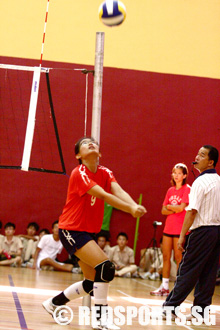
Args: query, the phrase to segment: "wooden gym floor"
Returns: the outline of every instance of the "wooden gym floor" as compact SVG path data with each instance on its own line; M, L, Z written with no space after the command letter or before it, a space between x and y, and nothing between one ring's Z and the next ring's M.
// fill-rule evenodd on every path
M45 330L50 329L59 330L63 329L68 330L92 329L90 325L82 326L78 326L78 307L82 305L82 298L72 301L67 305L72 308L74 315L72 322L68 325L59 325L53 319L41 306L42 301L57 294L75 281L82 280L82 275L69 273L48 271L37 271L29 269L5 267L0 267L0 329L7 330L25 329L32 330ZM129 306L137 306L138 308L144 305L153 306L160 306L165 299L162 297L152 297L149 292L160 286L160 281L152 281L139 279L121 278L116 278L110 283L109 298L109 304L111 307L122 306L126 309ZM170 326L164 320L161 325L154 325L150 323L147 325L141 325L137 318L133 319L132 325L125 325L121 326L121 330L139 330L143 329L154 330L165 330L169 329L174 330L183 330L187 329L189 330L220 329L220 287L216 286L213 303L216 307L216 325L208 326L204 324L200 325L177 325L174 321ZM189 313L194 295L190 294L185 302L186 313ZM174 287L172 281L169 288Z

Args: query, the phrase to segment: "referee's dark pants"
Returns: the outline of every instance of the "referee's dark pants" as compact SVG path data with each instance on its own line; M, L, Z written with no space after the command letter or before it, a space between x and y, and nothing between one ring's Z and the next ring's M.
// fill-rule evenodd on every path
M164 306L170 306L177 307L183 302L195 286L193 305L202 307L203 311L206 306L210 306L214 292L216 280L216 276L219 263L220 247L220 226L201 226L190 233L187 240L183 257L178 269L176 282L173 289L170 293L163 305Z

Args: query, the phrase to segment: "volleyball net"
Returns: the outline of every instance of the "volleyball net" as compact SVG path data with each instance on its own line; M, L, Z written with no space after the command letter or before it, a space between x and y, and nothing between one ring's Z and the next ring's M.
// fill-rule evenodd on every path
M52 89L50 78L50 71L55 69L46 68L0 64L0 169L17 169L46 172L50 173L65 174L66 172L61 144L56 117L56 110L54 106ZM88 84L87 73L90 72L85 69L76 69L86 74L86 93L83 89L82 95L87 94ZM86 113L87 109L85 109L85 122L86 120ZM84 105L87 107L87 98ZM63 95L64 100L66 95Z

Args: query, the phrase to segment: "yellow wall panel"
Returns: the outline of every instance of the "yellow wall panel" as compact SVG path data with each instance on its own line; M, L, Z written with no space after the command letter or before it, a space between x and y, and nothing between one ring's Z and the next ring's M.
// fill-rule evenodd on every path
M127 10L127 19L121 26L112 28L106 27L99 21L98 10L101 0L50 0L48 21L44 51L44 60L94 65L95 37L97 31L105 31L105 49L104 66L157 72L190 75L216 78L220 78L220 0L123 0ZM39 59L40 56L47 0L0 0L0 56L6 56Z

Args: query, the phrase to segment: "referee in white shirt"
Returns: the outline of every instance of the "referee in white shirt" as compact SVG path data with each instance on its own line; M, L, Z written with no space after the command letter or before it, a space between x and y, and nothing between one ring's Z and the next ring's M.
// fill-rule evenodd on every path
M220 247L220 177L216 172L215 167L218 161L218 150L210 145L204 145L199 151L195 159L194 166L200 173L200 174L193 183L189 197L189 203L178 243L178 247L183 253L183 257L178 270L176 282L173 289L170 293L163 305L164 306L171 306L175 308L181 304L192 290L195 286L193 306L199 306L201 310L199 314L204 318L204 311L205 307L210 306L214 292L216 280L216 276L219 263ZM186 234L190 229L190 233L186 238Z

